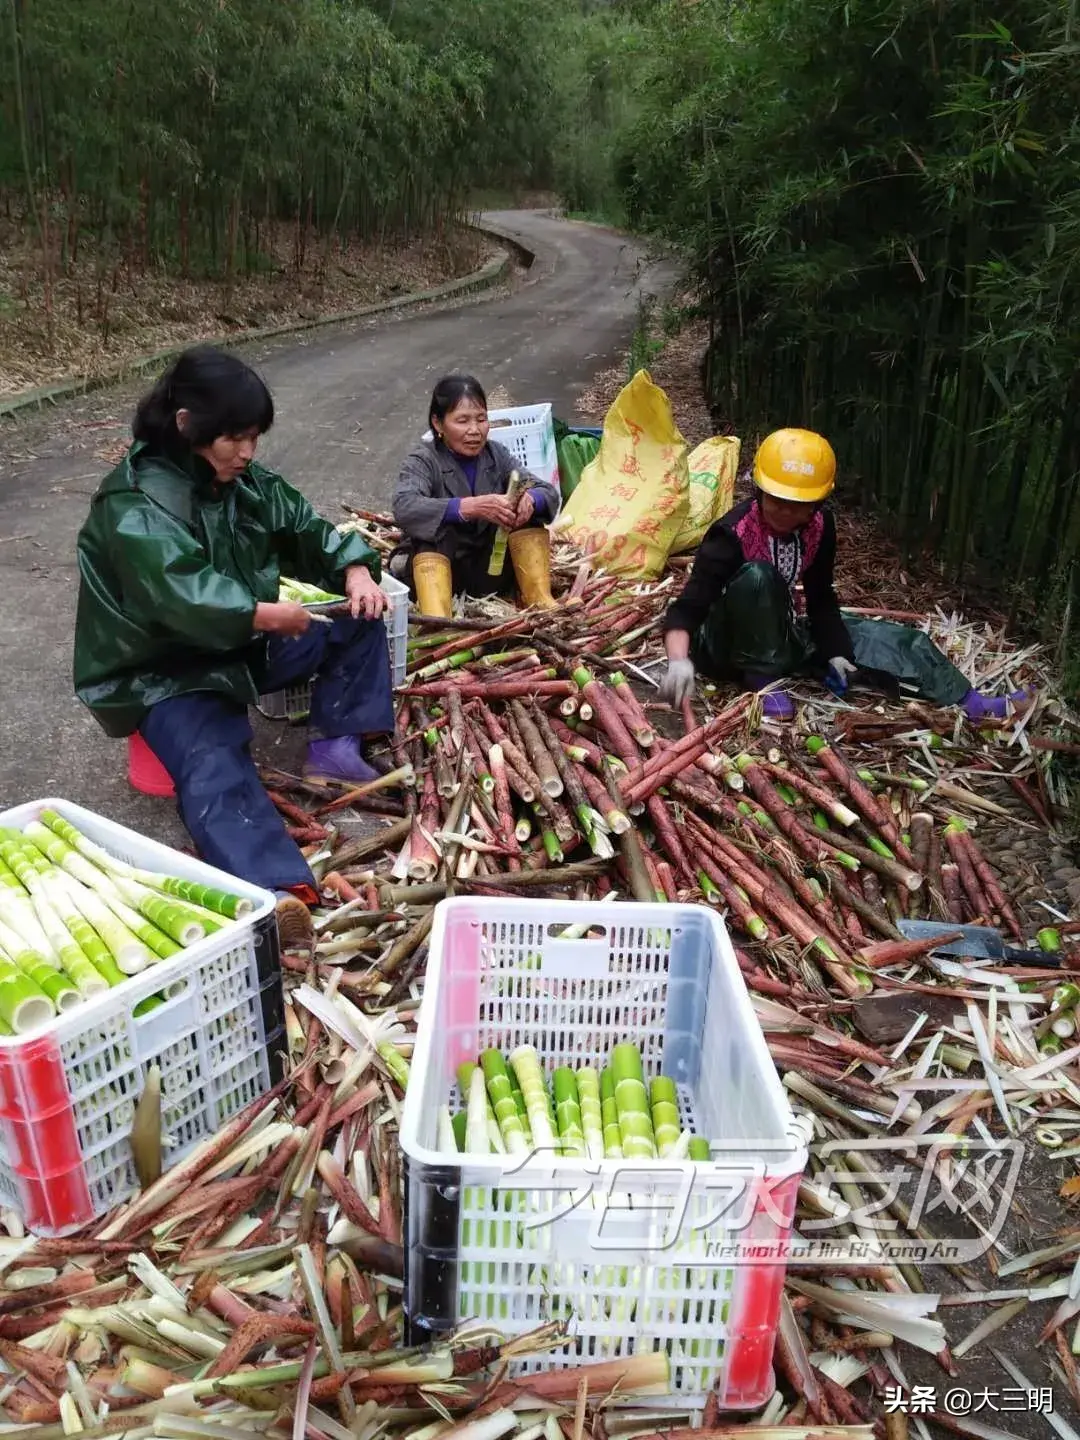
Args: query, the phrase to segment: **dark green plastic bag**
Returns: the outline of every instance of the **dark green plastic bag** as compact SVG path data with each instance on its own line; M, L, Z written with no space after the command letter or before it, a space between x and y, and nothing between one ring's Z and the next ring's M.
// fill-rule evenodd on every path
M718 680L748 673L769 680L800 673L812 658L812 647L805 625L792 619L787 585L774 566L761 562L749 562L742 565L729 582L722 596L715 602L693 640L691 655L700 670Z
M916 694L936 705L949 706L962 703L970 688L969 682L925 633L917 628L892 622L845 615L844 622L852 641L855 660L860 670L890 677L905 691Z
M582 472L599 452L602 430L591 427L571 427L556 419L554 423L561 492L564 503L569 500L580 481Z

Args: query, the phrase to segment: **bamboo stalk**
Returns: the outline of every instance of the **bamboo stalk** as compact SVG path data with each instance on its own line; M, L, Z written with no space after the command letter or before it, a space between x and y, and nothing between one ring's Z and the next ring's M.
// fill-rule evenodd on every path
M564 781L558 767L555 755L549 751L541 732L519 700L511 700L510 708L524 743L524 749L540 782L540 787L544 793L553 798L559 798L564 792ZM542 715L542 711L537 710L538 720Z
M501 747L508 769L508 782L526 803L530 804L544 791L540 779L533 769L528 759L517 745L512 740L487 706L482 704L478 711L492 741ZM522 778L515 786L514 774ZM529 793L522 794L521 781Z
M830 831L812 827L796 818L795 827L806 842L827 847L828 853L835 856L846 855L868 869L912 892L920 890L924 883L923 876L898 860L893 860L857 843L846 836L840 836Z
M797 770L784 768L767 760L758 762L762 772L771 779L786 784L805 797L837 823L848 829L859 821L857 814L832 796L828 791L808 779Z
M404 693L413 696L446 699L454 689L465 699L501 700L542 696L568 696L576 693L574 684L570 681L556 678L546 671L538 671L536 680L528 676L516 680L496 681L444 681L408 686Z
M637 743L643 748L648 749L654 744L657 738L626 676L620 671L614 671L609 677L610 684L627 720L627 725Z
M638 763L640 752L630 732L627 728L615 704L610 691L596 681L587 669L580 667L573 672L574 681L585 698L593 706L598 724L610 741L615 754L630 768Z
M818 762L843 788L851 799L854 806L872 827L878 831L884 841L899 859L909 866L913 862L910 852L902 845L898 830L892 818L878 803L874 796L834 749L818 737L809 737L806 743L807 748Z
M991 908L998 914L1014 937L1022 941L1023 931L1016 913L1004 894L993 872L978 847L973 836L965 825L954 817L946 828L947 837L950 830L967 856Z
M588 804L602 816L612 834L621 835L629 829L632 823L628 815L615 804L606 788L599 779L580 765L575 765L575 774L587 797Z
M960 831L951 821L945 828L944 835L945 843L949 851L964 894L971 909L973 918L984 917L989 918L992 906L983 890L969 852L963 843Z

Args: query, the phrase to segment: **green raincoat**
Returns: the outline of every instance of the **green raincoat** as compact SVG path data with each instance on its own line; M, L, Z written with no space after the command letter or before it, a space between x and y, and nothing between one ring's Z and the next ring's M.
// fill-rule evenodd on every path
M219 486L207 461L190 453L182 458L152 453L139 442L99 486L76 544L80 578L74 647L74 691L111 737L133 734L149 707L163 700L194 691L217 691L244 705L257 701L268 640L251 629L256 603L277 601L282 574L342 593L346 567L363 564L377 582L382 577L378 555L356 534L343 535L316 513L308 501L280 476L254 463L235 481Z

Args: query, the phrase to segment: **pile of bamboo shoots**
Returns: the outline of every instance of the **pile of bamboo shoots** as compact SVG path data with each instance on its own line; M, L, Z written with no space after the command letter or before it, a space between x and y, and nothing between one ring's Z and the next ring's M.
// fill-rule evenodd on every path
M125 981L130 976L171 957L253 911L252 902L223 891L128 864L86 837L57 812L48 809L21 830L0 826L0 1034L22 1036L39 1029L55 1017ZM165 997L154 993L138 1004L138 1014L163 1003Z
M285 955L290 1077L88 1233L58 1241L25 1236L9 1214L0 1248L0 1426L31 1440L122 1432L171 1440L242 1440L261 1434L320 1440L572 1440L666 1433L687 1440L664 1352L579 1363L562 1312L531 1335L506 1336L496 1319L473 1319L422 1352L403 1343L400 1124L435 903L450 894L693 901L725 914L755 1010L792 1103L813 1129L775 1355L778 1392L755 1418L722 1418L712 1398L696 1436L880 1437L885 1390L932 1384L943 1395L970 1351L1000 1367L1000 1386L1055 1383L1058 1416L1079 1395L1075 1233L1052 1234L1030 1251L974 1206L966 1232L988 1231L982 1258L918 1263L887 1248L898 1233L928 1247L952 1235L950 1214L971 1189L987 1204L1005 1193L996 1170L973 1165L972 1154L1019 1141L1074 1165L1080 1156L1080 1093L1071 922L1062 914L1027 967L946 959L901 937L904 917L996 923L1016 942L1039 928L994 867L989 831L1001 823L1038 835L1057 823L1068 759L1062 711L1044 700L1026 717L978 727L921 705L840 702L806 685L794 726L763 724L758 696L701 693L692 713L676 716L650 699L660 667L659 623L685 567L652 586L592 575L568 552L555 565L564 608L544 615L510 613L493 602L413 627L388 776L364 788L316 787L282 770L263 772L268 788L321 886L314 953ZM669 1093L620 1052L544 1077L529 1055L482 1053L459 1076L461 1114L439 1125L446 1153L510 1149L545 1127L585 1153L691 1145ZM919 1215L889 1177L898 1164L953 1203ZM1008 1323L1034 1306L1041 1325L1036 1355L1010 1356ZM169 1137L139 1125L140 1174L153 1177ZM937 1419L954 1434L984 1435L975 1418L924 1412L910 1430ZM379 516L352 519L385 556L395 538ZM862 1246L859 1259L811 1252L821 1237ZM868 1030L863 1006L890 1009L889 1034ZM1000 804L1011 792L1023 799L1025 820Z
M487 1048L476 1061L459 1066L458 1081L462 1106L452 1116L447 1106L440 1113L440 1151L475 1154L526 1154L535 1148L550 1149L558 1154L603 1159L710 1159L709 1141L681 1127L677 1088L670 1076L656 1075L647 1080L638 1046L628 1042L613 1045L609 1062L599 1073L593 1066L557 1066L548 1080L534 1046L521 1044L507 1059L496 1048Z
M556 1322L513 1338L480 1324L465 1325L423 1350L403 1344L401 1298L403 1262L400 1167L395 1135L412 1042L416 1000L369 1012L334 991L301 984L288 1004L292 1067L289 1077L103 1221L75 1238L26 1237L10 1214L0 1249L0 1359L7 1374L0 1395L1 1429L40 1440L109 1433L214 1440L280 1434L365 1440L387 1433L428 1440L443 1434L561 1440L615 1396L637 1401L634 1429L652 1428L647 1397L668 1394L670 1366L662 1352L512 1378L511 1364L566 1350L567 1326ZM140 1168L155 1172L144 1134Z
M265 778L318 874L326 902L313 958L287 957L289 967L367 1006L418 995L433 904L452 894L687 901L715 905L725 914L760 1022L793 1104L814 1126L811 1166L801 1188L799 1219L863 1240L891 1150L909 1160L926 1135L956 1143L920 1151L913 1172L954 1193L964 1172L960 1146L997 1136L1036 1135L1051 1154L1080 1155L1071 936L1080 929L1059 912L1054 927L1018 903L993 863L994 827L1058 836L1073 722L1047 689L1027 715L973 725L957 712L860 696L841 702L810 685L793 687L801 709L793 726L770 727L755 696L720 696L704 685L692 712L677 717L649 697L662 667L659 623L677 585L678 566L655 586L590 575L576 555L557 559L564 605L560 612L522 615L485 601L450 619L414 622L389 777L356 791L319 791L278 770ZM960 1296L938 1294L934 1268L890 1260L884 1244L876 1263L793 1261L776 1361L782 1390L759 1420L863 1433L887 1386L912 1387L905 1346L936 1358L942 1380L957 1368L942 1319L980 1307L953 1339L964 1354L1029 1304L1061 1299L1045 1330L1052 1371L1080 1403L1067 1322L1080 1314L1066 1294L1075 1249L1031 1256L1032 1269L1059 1267L1063 1280L1034 1281L994 1310L993 1270L1016 1262L1015 1245L995 1234L982 1260L940 1271L967 1288ZM998 925L1008 941L1033 946L1028 966L946 959L900 933L903 918ZM1031 678L1030 654L994 659L986 636L966 654L976 679L996 672L1012 688ZM860 1003L882 999L898 1006L900 1029L885 1042L860 1030ZM440 1127L448 1149L467 1150L468 1075L461 1078L463 1112ZM842 1184L825 1156L855 1144ZM901 1229L910 1215L898 1197L879 1211ZM492 1150L507 1142L491 1112L483 1129ZM866 1159L863 1141L885 1148L886 1160ZM929 1245L938 1237L920 1221L915 1236ZM378 536L377 516L356 523ZM1019 798L1024 818L1001 802Z

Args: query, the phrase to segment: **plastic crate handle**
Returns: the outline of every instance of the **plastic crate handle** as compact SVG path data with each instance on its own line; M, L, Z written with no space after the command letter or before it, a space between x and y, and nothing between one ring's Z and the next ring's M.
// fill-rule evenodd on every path
M607 934L593 939L576 939L545 938L540 959L540 972L545 978L575 980L605 980L611 971L611 954Z

